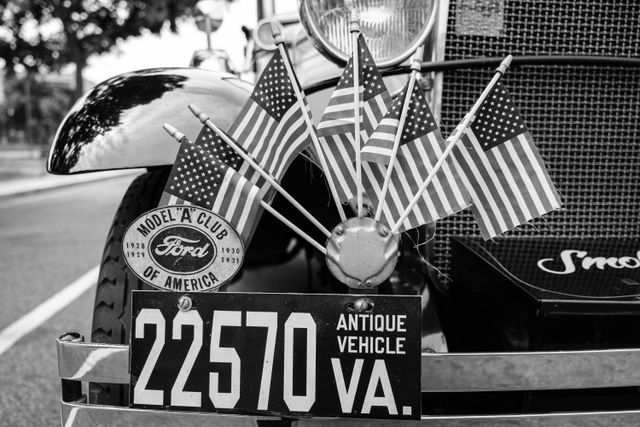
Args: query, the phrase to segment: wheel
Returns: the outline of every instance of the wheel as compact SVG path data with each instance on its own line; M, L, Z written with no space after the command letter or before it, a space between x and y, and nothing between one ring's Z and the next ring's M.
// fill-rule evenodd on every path
M156 207L169 174L168 167L147 172L137 177L128 188L116 213L105 244L96 290L91 337L92 342L119 344L129 343L130 325L130 294L132 290L152 289L129 271L124 262L121 245L123 234L130 223L141 214ZM89 402L94 403L116 405L126 405L128 401L128 385L90 383L89 388Z

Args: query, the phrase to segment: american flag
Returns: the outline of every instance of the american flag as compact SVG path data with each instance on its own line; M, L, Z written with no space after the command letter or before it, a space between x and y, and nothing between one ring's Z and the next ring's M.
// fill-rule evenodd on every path
M391 227L395 224L442 154L446 147L427 102L425 95L417 81L413 88L400 139L400 143L387 192L385 196L382 219ZM443 218L469 207L469 197L455 169L450 160L445 162L407 218L402 224L399 231L405 231ZM362 151L368 151L367 159L383 164L388 163L408 88L406 85L399 96L395 98L389 111L382 120ZM369 173L364 173L364 185L373 202L377 207L386 174L387 167L380 165L380 169L371 167ZM362 166L367 170L373 163L366 163ZM377 148L367 150L371 146Z
M235 121L231 126L228 132L256 161L263 169L279 181L293 160L310 142L309 130L306 124L294 90L294 84L301 89L297 80L292 82L287 73L284 60L278 50L273 56L259 78L254 90ZM254 183L258 178L258 173L250 169L248 165L242 165L240 171L243 176L251 176ZM305 100L305 107L309 110Z
M320 144L327 159L330 171L330 177L336 185L339 197L341 202L346 202L356 195L356 189L355 150L362 147L355 147L354 130L354 120L353 57L348 63L328 103L317 129ZM361 132L361 142L366 141L387 111L391 102L391 98L362 35L358 37L358 53L360 97L362 103Z
M560 198L546 170L544 163L520 114L505 88L499 82L484 101L472 123L465 131L453 154L461 172L461 177L473 201L472 212L480 227L482 236L487 240L560 207Z
M240 166L242 159L233 152L229 152L230 148L220 140L223 144L214 143L209 147L195 143L186 142L182 143L159 204L159 206L182 204L200 206L224 217L238 232L246 243L256 222L260 201L263 195L261 189L233 169ZM205 139L199 137L197 142Z

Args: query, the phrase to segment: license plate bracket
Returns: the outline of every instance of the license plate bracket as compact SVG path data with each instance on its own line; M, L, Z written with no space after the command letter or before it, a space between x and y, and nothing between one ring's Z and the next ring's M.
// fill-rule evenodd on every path
M419 296L246 293L179 293L155 291L134 291L132 298L131 378L130 401L133 407L161 409L274 414L288 416L311 416L416 419L420 418L420 365L421 301ZM186 296L192 305L188 311L178 309L178 301Z

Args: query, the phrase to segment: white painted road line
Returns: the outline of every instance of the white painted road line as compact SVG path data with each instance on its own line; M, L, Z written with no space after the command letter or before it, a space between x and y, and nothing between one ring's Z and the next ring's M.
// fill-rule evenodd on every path
M29 333L37 328L62 309L74 301L85 292L97 283L99 271L99 265L97 265L86 273L44 302L0 332L0 356L13 346L16 342Z
M9 197L43 191L80 184L87 183L126 176L138 175L144 172L144 169L127 169L121 170L96 172L71 175L47 175L40 177L0 182L0 198Z

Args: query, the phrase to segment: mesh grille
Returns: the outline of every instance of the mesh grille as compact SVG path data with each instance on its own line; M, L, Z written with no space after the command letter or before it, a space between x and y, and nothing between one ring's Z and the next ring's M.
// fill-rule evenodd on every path
M585 237L602 238L639 237L640 231L640 70L631 68L590 66L525 66L509 69L503 80L519 108L546 162L551 175L563 197L563 208L514 231L508 236ZM589 1L553 1L549 2L511 1L499 2L491 0L484 3L503 4L502 36L467 34L472 32L481 33L481 25L467 15L465 35L456 34L456 8L471 2L451 0L445 59L457 59L484 56L547 54L578 54L628 56L640 56L640 2L611 2ZM493 74L493 70L461 69L445 73L442 100L443 132L449 134L473 103ZM479 230L470 213L464 212L438 223L435 245L435 264L444 273L448 273L450 254L449 240L454 236L479 236ZM496 31L495 26L484 31Z
M447 39L447 59L459 59L482 56L529 55L598 55L624 57L640 57L639 29L640 25L640 3L636 0L610 0L606 1L584 0L450 0Z

